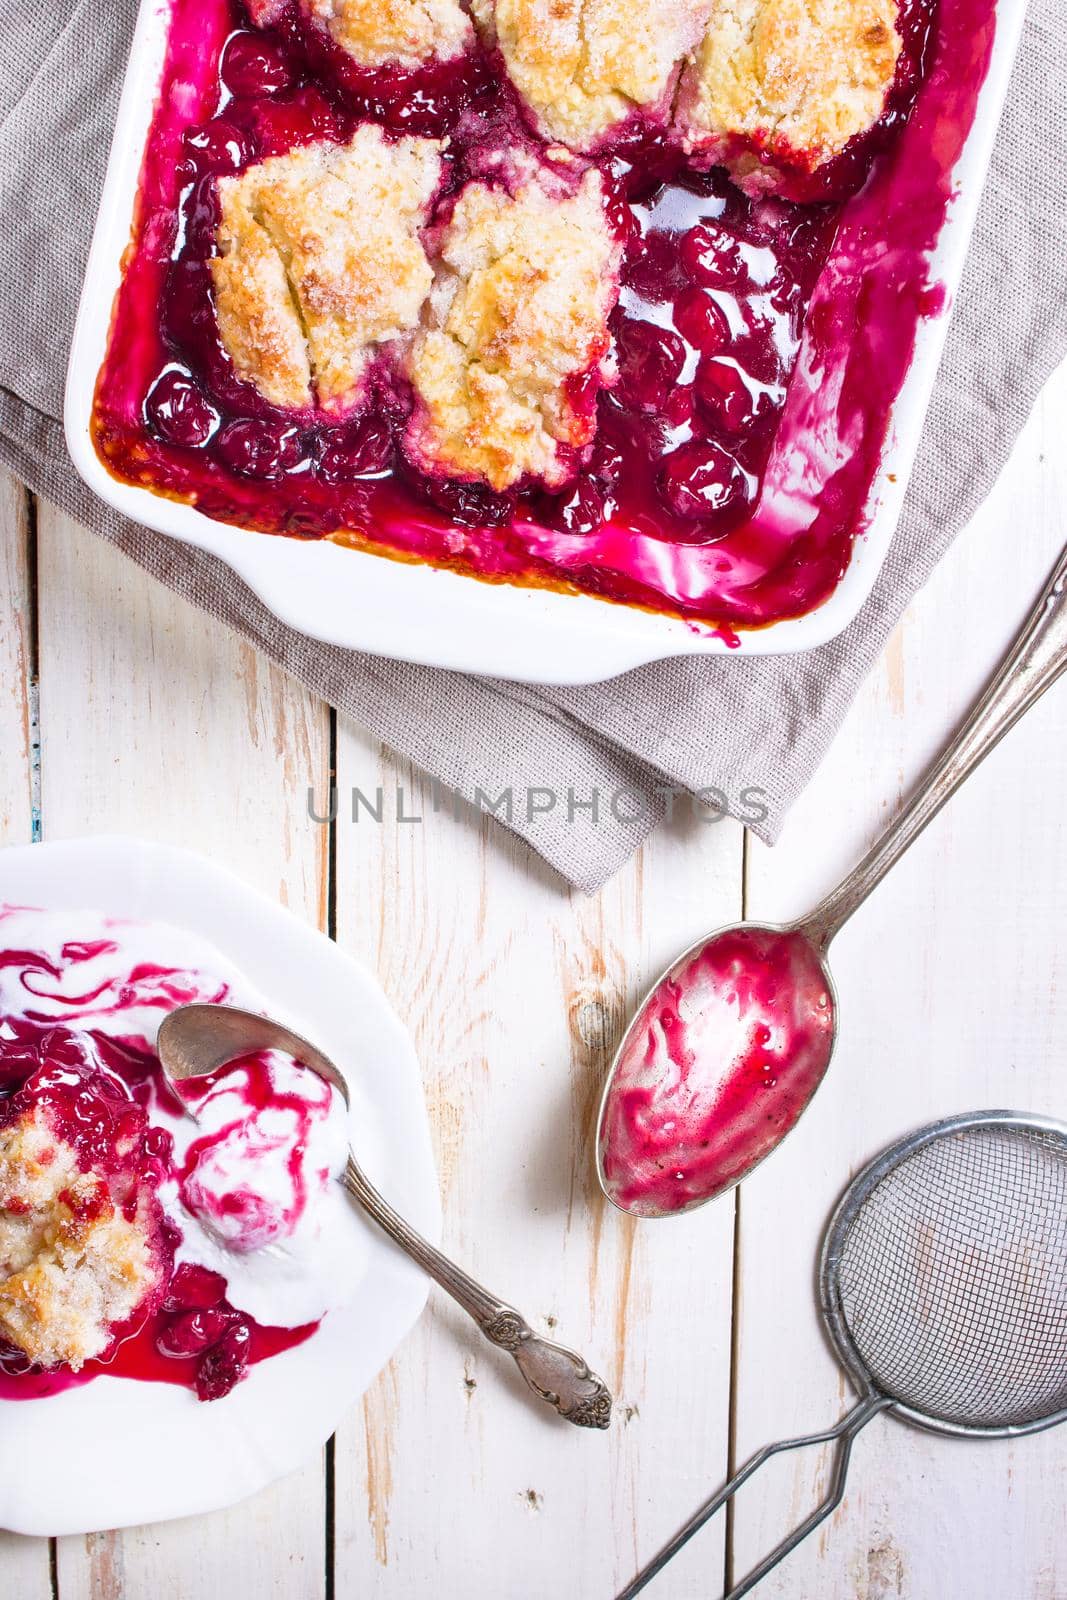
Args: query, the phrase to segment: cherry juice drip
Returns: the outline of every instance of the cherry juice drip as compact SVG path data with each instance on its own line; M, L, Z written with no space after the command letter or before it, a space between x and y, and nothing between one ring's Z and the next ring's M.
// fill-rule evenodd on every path
M97 392L93 431L98 452L115 476L193 503L211 517L272 533L325 538L498 579L583 590L722 627L757 626L810 610L831 592L845 569L882 453L889 411L909 367L918 320L940 306L927 281L927 259L949 205L952 168L969 129L993 37L993 0L942 0L932 29L934 0L902 0L899 71L881 121L806 185L804 204L745 198L720 170L692 171L666 142L631 123L597 155L626 247L621 298L611 323L621 366L619 386L599 395L597 443L578 476L557 496L532 487L510 494L421 474L404 461L398 444L412 402L403 382L379 363L361 412L342 423L275 409L236 376L218 338L207 262L215 247L217 177L314 139L346 140L368 118L394 132L449 136L449 174L440 205L496 151L536 146L498 58L484 51L413 73L364 71L288 12L274 30L250 32L237 0L172 0L167 68L143 167L138 220Z
M0 1129L36 1105L43 1108L56 1135L75 1147L83 1169L106 1175L113 1195L125 1195L130 1214L143 1185L156 1190L165 1179L186 1177L175 1165L171 1135L148 1119L158 1104L177 1110L156 1055L144 1039L116 1037L91 1027L79 1032L66 1025L84 1009L99 1017L155 1004L164 1010L192 1000L226 999L226 984L212 990L190 973L140 962L130 973L75 995L56 988L65 971L116 950L107 940L64 944L59 963L37 951L0 950L0 966L17 971L28 1002L20 1016L0 1016ZM194 1263L173 1264L181 1233L164 1217L156 1250L165 1267L166 1283L129 1325L115 1328L113 1347L105 1359L87 1361L80 1371L35 1369L20 1352L0 1346L0 1399L43 1398L103 1375L173 1383L193 1388L201 1399L220 1398L256 1363L304 1342L319 1324L287 1328L262 1325L227 1302L225 1278ZM61 1023L35 1002L62 992L65 1016ZM264 1095L262 1075L250 1062L248 1077L254 1095Z

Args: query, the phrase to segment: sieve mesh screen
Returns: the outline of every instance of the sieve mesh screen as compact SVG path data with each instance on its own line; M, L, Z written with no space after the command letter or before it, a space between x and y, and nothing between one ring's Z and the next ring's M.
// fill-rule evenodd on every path
M1067 1143L1044 1131L990 1123L961 1128L910 1151L880 1179L854 1214L839 1248L837 1283L840 1311L856 1350L880 1390L913 1409L945 1423L982 1428L1023 1426L1067 1408Z

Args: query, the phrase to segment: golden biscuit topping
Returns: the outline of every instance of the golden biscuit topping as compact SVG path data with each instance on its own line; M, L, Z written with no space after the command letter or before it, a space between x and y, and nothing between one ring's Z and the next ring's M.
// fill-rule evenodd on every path
M459 0L297 0L303 15L323 27L334 41L360 66L370 69L392 65L415 69L435 59L449 60L466 52L473 42L473 31L469 16ZM246 0L251 20L260 27L272 26L281 20L288 0Z
M356 401L366 368L379 347L413 329L433 276L418 234L440 179L441 142L417 137L389 141L377 126L366 124L345 147L320 142L259 162L237 177L220 180L219 255L211 260L220 336L237 372L275 405L297 409L315 403L328 410Z
M416 337L408 368L417 399L405 443L427 472L483 479L499 491L530 474L554 487L569 476L561 445L581 450L593 437L596 417L590 404L575 404L573 381L589 373L597 386L612 376L607 321L615 302L621 251L605 213L601 175L588 172L575 193L550 193L549 180L533 170L521 175L514 193L480 182L470 182L460 195L441 242L441 266L431 305L431 326Z
M313 18L324 25L336 43L360 65L370 68L393 64L414 68L434 58L449 59L465 53L474 39L470 19L458 0L302 0L303 7Z
M683 75L676 120L686 148L730 154L731 142L739 138L758 141L785 162L813 169L838 155L851 138L869 128L883 110L902 44L897 28L898 0L712 0L710 23L693 65Z
M114 1326L130 1318L159 1281L160 1269L150 1241L150 1225L139 1201L132 1219L114 1205L105 1178L82 1170L74 1147L54 1135L39 1106L0 1130L0 1339L19 1350L44 1369L64 1365L77 1372L86 1361L106 1353L113 1341Z
M474 11L482 29L498 42L510 77L530 109L542 134L578 149L587 149L635 109L669 114L669 101L679 63L697 47L708 16L708 0L674 0L663 6L648 5L647 0L475 0Z

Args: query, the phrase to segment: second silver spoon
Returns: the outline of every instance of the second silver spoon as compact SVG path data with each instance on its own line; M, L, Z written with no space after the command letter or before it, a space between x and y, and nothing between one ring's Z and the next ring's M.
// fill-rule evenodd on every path
M810 915L784 926L742 923L710 935L684 953L650 990L622 1038L606 1082L597 1129L597 1170L602 1189L615 1206L633 1215L655 1219L692 1210L732 1188L766 1157L796 1124L828 1069L837 1030L837 1001L826 956L832 939L987 754L1067 667L1067 555L1065 550L1017 639L974 709L898 816L849 875Z

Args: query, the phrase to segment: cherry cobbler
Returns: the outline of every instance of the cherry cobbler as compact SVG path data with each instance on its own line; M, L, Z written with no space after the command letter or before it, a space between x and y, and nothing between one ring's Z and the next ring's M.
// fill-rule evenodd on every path
M494 579L576 589L685 616L724 632L806 612L833 591L862 526L919 319L941 305L926 276L992 44L993 0L480 0L170 0L167 61L144 160L138 210L93 411L95 447L112 473L220 519L275 534L327 539Z
M220 338L237 374L276 407L343 413L355 409L366 390L368 369L379 353L416 327L434 276L419 236L441 178L441 142L418 138L386 139L379 128L367 123L347 143L317 142L247 167L240 176L219 180L218 253L211 261Z
M210 976L207 965L188 962L176 931L75 917L89 937L68 938L70 919L0 906L0 1399L38 1399L103 1374L182 1384L203 1400L221 1399L255 1364L307 1340L326 1311L353 1298L363 1267L362 1237L334 1177L347 1153L347 1118L331 1087L299 1064L273 1053L248 1057L185 1088L184 1108L167 1085L151 1041L161 1016L176 1003L233 999L232 980Z
M47 1057L0 1109L0 1339L43 1369L65 1366L78 1373L88 1360L110 1354L120 1333L139 1312L143 1318L157 1305L171 1270L172 1255L156 1190L161 1174L158 1146L153 1150L145 1114L92 1068L69 1039L56 1038Z

